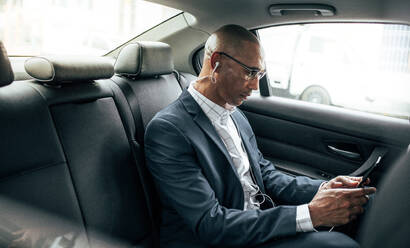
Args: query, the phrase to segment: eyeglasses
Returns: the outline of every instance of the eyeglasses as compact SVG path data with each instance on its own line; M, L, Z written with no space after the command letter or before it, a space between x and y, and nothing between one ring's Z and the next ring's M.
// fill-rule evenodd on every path
M260 70L259 68L249 67L233 57L228 54L224 52L215 52L217 53L225 56L239 64L242 67L246 70L248 71L247 78L247 80L252 80L256 78L259 80L265 76L266 72L265 70Z

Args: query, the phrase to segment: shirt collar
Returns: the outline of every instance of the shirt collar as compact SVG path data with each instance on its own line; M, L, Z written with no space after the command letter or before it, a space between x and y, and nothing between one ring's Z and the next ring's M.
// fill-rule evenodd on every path
M192 81L189 86L188 91L199 105L204 112L212 122L217 122L223 125L226 125L228 118L236 109L236 107L228 104L226 104L225 108L215 103L206 97L195 89L194 86L196 83L196 81Z

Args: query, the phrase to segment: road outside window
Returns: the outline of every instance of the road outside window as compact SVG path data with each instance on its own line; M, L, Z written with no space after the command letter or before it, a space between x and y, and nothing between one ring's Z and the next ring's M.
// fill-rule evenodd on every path
M290 25L266 28L258 31L266 56L267 77L271 95L368 112L405 119L409 119L410 113L410 26L406 25L376 24L338 24L318 24Z

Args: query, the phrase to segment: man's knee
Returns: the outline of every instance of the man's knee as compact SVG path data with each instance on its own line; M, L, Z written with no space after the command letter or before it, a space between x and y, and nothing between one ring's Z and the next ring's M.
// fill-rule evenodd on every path
M342 233L338 232L315 232L307 234L304 240L305 244L309 244L305 246L308 247L321 247L325 248L329 247L334 248L358 248L360 247L358 243L354 240L348 236Z

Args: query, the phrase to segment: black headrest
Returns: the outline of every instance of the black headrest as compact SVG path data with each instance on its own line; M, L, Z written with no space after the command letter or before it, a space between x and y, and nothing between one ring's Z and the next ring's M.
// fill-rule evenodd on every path
M115 66L115 73L125 76L140 77L148 77L172 73L174 67L172 57L172 51L170 46L167 43L157 42L140 41L136 43L129 44L122 49L119 54Z
M34 57L30 58L25 61L25 69L28 74L39 81L51 83L57 83L79 81L97 80L98 79L110 78L114 75L113 63L108 58L100 57L91 57L69 56L59 56L57 57Z
M0 40L0 51L1 49L0 58L0 87L7 85L13 82L14 78L14 76L7 53L4 46L2 42Z

